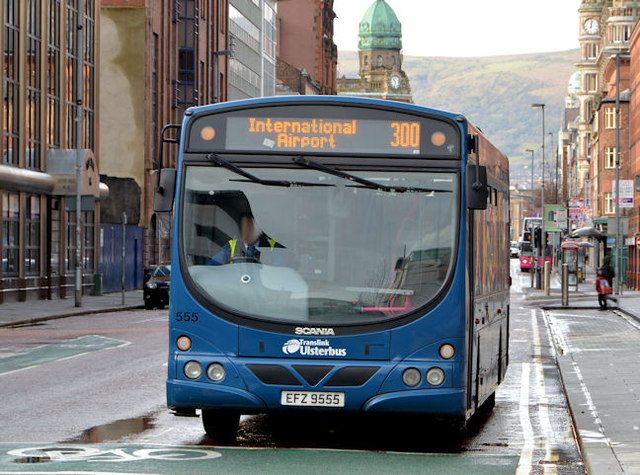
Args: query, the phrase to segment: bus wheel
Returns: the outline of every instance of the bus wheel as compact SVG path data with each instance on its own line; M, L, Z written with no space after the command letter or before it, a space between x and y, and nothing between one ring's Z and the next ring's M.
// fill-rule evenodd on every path
M234 443L236 440L236 436L239 424L240 414L233 412L210 410L202 409L202 420L204 429L208 437L219 443Z
M490 413L493 409L495 406L495 392L494 392L485 400L479 409L481 412L486 413Z

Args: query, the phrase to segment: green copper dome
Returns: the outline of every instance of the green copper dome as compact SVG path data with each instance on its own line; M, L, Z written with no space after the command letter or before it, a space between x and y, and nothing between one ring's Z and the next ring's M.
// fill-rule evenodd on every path
M401 24L392 8L383 0L376 0L368 9L359 25L359 50L388 49L402 50L401 31Z

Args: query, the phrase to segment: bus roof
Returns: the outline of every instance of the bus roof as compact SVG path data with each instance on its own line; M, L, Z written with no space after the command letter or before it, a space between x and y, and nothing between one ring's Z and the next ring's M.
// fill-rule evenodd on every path
M412 112L426 114L431 114L459 121L461 117L464 121L468 121L463 115L422 106L394 101L364 98L339 96L310 96L277 96L230 101L214 104L190 107L185 113L185 120L189 115L239 108L245 108L255 106L272 106L286 104L308 104L345 105L375 107L393 108L411 113Z

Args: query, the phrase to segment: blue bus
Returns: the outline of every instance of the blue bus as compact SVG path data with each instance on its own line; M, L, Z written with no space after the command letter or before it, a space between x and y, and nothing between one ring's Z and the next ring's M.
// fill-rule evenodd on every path
M178 416L195 416L200 410L205 431L214 438L233 438L241 414L285 412L376 413L429 414L451 418L463 424L482 406L493 406L496 388L506 374L509 342L509 161L465 117L418 106L385 101L321 96L267 98L188 108L181 125L165 127L162 140L178 143L177 167L163 169L160 155L154 206L157 212L173 211L167 405ZM170 127L179 130L173 138L163 138Z

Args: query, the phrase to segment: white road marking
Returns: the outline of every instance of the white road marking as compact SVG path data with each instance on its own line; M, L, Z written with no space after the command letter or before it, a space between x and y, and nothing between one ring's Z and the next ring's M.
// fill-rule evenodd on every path
M532 460L534 444L533 434L533 430L529 414L529 392L530 362L522 362L519 409L519 416L524 440L524 444L521 453L516 473L516 475L530 475L532 468Z
M120 344L113 346L94 349L90 349L87 351L68 356L41 362L25 367L15 369L10 371L0 372L0 377L31 369L47 364L65 361L86 355L118 348L122 348L131 345L131 342L123 340L116 340L98 335L85 335L85 336L76 338L76 340L89 336L93 336L122 342ZM51 344L46 344L30 349L25 353L51 345L54 345L58 343ZM71 343L65 346L72 347L76 346L81 347L86 345L75 345Z
M540 336L537 323L536 312L532 310L532 321L534 354L534 362L537 381L536 388L539 422L544 436L545 456L546 461L551 462L552 458L552 443L555 439L549 416L548 407L549 401L546 392L544 373L544 369L541 360L542 355L541 348ZM544 470L544 474L555 475L557 471L556 467L545 465Z
M168 316L163 316L161 317L154 317L136 321L135 323L137 324L155 321L166 321L168 320Z

